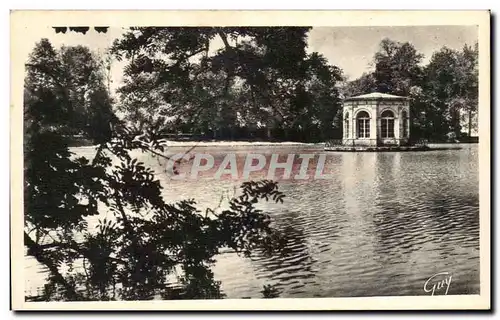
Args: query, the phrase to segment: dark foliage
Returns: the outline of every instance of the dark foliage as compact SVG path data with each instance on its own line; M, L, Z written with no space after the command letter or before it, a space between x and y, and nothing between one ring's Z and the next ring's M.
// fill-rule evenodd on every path
M114 116L100 70L100 66L86 49L79 47L64 48L57 52L46 39L36 46L27 65L28 72L25 85L25 244L30 255L48 269L49 277L39 300L141 300L157 298L170 299L208 299L225 297L211 271L215 256L224 248L230 248L239 254L246 256L257 250L267 253L280 249L284 238L271 227L271 218L255 206L262 201L283 201L283 195L272 181L247 182L242 185L240 194L230 201L228 210L198 211L195 200L189 199L173 204L165 202L161 182L151 169L133 157L133 152L149 152L161 157L166 147L154 126L141 130L129 128ZM82 135L96 143L94 158L78 157L68 149L68 133ZM107 212L113 213L111 217L101 219L95 228L89 227L87 217L96 217ZM68 271L62 272L63 265Z
M89 31L90 27L53 27L55 33L61 33L65 34L68 30L76 33L80 33L85 34ZM94 27L94 30L98 33L107 33L107 31L109 27Z
M341 77L340 69L329 65L324 57L317 53L307 54L305 50L308 28L296 27L194 27L148 28L133 28L114 44L112 51L118 59L126 59L128 64L125 70L125 83L119 90L122 97L121 111L127 114L127 120L142 127L161 118L170 132L191 134L200 138L286 140L310 141L324 139L336 132L332 125L339 111L340 103L337 84Z

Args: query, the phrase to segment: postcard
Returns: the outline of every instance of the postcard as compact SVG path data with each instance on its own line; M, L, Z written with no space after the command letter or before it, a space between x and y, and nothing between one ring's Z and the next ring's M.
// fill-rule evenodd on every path
M483 310L490 309L490 11L59 11L11 11L11 232L12 310Z

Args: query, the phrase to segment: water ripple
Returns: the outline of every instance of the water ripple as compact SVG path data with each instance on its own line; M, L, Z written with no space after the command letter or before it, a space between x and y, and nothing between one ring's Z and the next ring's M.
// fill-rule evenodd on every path
M461 150L416 153L328 153L327 164L335 174L332 180L280 181L280 189L286 194L285 205L264 205L264 209L271 214L274 226L282 230L288 239L286 250L270 257L258 254L248 260L227 252L218 257L214 272L229 298L259 297L263 284L276 284L283 297L324 297L347 296L414 295L426 294L422 289L423 281L436 272L451 272L454 281L450 289L450 294L470 294L479 292L479 209L477 147L467 147ZM201 183L197 181L166 182L165 195L172 202L188 197L194 198L204 207L216 207L222 193L231 191L239 182L223 181L216 183ZM250 150L238 150L238 157L244 157ZM284 152L299 154L301 150L279 149ZM226 154L219 151L221 158ZM308 150L307 153L320 152Z

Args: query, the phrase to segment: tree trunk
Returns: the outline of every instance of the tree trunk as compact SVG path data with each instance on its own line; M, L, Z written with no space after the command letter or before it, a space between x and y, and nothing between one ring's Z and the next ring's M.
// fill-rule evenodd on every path
M468 115L469 119L468 128L468 133L469 141L471 137L472 125L472 110L469 106Z

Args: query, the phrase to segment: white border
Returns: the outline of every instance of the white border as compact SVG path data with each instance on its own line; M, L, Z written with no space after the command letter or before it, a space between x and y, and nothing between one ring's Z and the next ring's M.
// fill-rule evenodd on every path
M13 179L11 183L12 227L12 261L13 303L14 309L35 310L47 309L134 310L286 310L294 309L311 310L432 309L481 309L489 307L490 225L489 207L490 199L490 151L489 146L490 120L489 19L488 12L456 11L449 12L431 11L338 11L333 12L319 11L290 11L226 12L214 11L196 12L124 11L104 12L49 11L43 12L28 11L11 13L11 35L18 36L11 39L11 83L12 87L11 108L11 165L11 172ZM22 154L19 147L22 146L22 134L19 135L22 113L23 61L16 60L16 47L22 43L22 32L29 32L29 28L44 25L63 25L65 21L75 25L110 25L117 26L140 25L294 25L328 26L339 25L454 25L479 24L480 54L480 110L479 114L480 156L480 177L481 295L467 296L350 298L217 300L191 301L156 301L138 302L32 303L24 302L23 268L15 267L23 264L23 255L22 228L23 224L22 205Z

